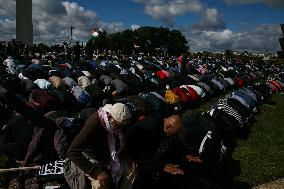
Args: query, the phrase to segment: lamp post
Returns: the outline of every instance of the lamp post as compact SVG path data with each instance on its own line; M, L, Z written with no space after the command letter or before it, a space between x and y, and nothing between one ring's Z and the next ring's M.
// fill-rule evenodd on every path
M72 25L70 29L71 31L70 30L71 34L70 43L72 42L73 38L73 31L74 27Z

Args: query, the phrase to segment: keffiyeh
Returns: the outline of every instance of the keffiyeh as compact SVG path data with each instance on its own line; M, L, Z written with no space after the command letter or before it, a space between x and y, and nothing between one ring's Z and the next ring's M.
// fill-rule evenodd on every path
M110 170L113 178L113 181L117 184L119 181L122 175L123 171L123 166L122 162L119 158L119 154L122 150L124 146L124 139L123 135L121 131L117 132L114 131L111 126L109 120L110 113L108 111L107 113L107 108L100 108L98 111L99 118L101 123L103 126L108 132L108 143L111 157L111 161L109 165L110 166ZM117 141L115 136L118 136L119 140L118 139ZM115 147L119 146L119 148L118 149Z

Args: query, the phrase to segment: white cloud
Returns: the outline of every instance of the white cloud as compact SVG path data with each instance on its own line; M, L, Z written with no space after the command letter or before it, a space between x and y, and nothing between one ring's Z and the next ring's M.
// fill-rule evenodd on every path
M183 28L181 30L184 35L185 35L189 42L190 49L200 51L200 50L215 51L229 49L242 51L247 50L247 51L270 52L275 52L280 49L278 38L281 37L281 30L279 25L269 24L263 24L255 27L252 31L240 32L234 32L228 29L226 29L219 31L203 31L197 30L191 27Z
M53 43L51 42L59 43L70 40L70 27L73 26L75 27L74 32L74 40L85 41L90 37L93 27L106 31L109 33L116 32L120 31L124 29L123 23L117 22L108 23L102 21L94 11L86 9L74 2L62 2L62 0L33 0L33 15L34 37L34 42L40 42ZM16 7L15 4L15 0L11 0L7 1L0 0L0 40L9 40L15 37L15 11ZM10 21L4 21L8 17ZM6 28L9 26L9 29Z
M62 15L66 14L66 10L62 4L62 0L32 0L33 8L33 16L35 16L35 15L39 17L41 15L58 15Z
M225 30L220 32L208 31L206 32L205 30L202 34L202 36L210 41L212 42L210 43L217 45L215 46L220 46L230 43L235 34L230 30L229 29L225 29Z
M130 29L133 30L135 30L141 27L140 25L134 24L132 25L131 25Z
M210 29L215 28L220 29L220 28L224 29L226 25L220 16L218 10L215 8L210 8L203 4L202 4L200 0L148 0L150 1L144 0L132 0L138 3L142 3L145 4L145 13L149 15L153 18L161 21L169 25L174 25L176 17L189 13L196 13L201 16L201 20L199 23L195 23L195 27L202 29Z
M215 8L208 8L203 12L202 13L202 18L200 22L196 24L193 24L193 27L197 29L204 30L220 29L224 29L226 28L226 24L220 17L217 9Z
M114 33L122 31L124 28L124 27L123 23L119 22L106 23L101 21L99 21L97 25L100 29L100 31L106 31L108 33Z
M0 19L0 38L1 42L2 40L15 38L15 31L16 33L15 27L16 25L15 20L5 19Z
M15 20L16 14L15 8L16 6L15 1L0 0L0 41L4 40L9 39L15 38L16 28L15 30L16 24Z
M15 17L16 15L16 4L14 0L8 0L10 1L4 0L0 0L0 18L1 16L8 17Z
M162 21L170 24L174 23L176 15L177 16L179 16L184 14L188 12L200 12L202 8L202 6L200 2L195 0L173 0L171 1L166 2L160 1L151 2L146 3L145 10L145 12L151 16L155 19L162 20Z

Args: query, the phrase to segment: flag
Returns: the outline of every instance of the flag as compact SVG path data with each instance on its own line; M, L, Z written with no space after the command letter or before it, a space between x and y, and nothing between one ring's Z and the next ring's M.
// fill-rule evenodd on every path
M96 38L96 36L97 38L99 34L95 28L93 28L92 37Z

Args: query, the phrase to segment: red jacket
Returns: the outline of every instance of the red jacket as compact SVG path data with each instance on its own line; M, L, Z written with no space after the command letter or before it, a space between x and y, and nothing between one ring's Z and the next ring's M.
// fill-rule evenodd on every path
M193 100L198 100L200 98L197 92L192 88L186 85L184 85L186 90L187 90L190 95L192 101Z
M275 86L281 91L282 91L282 88L280 84L273 80L271 80L270 83L271 83Z
M179 87L177 87L172 90L172 91L179 96L182 103L185 104L189 102L191 97L186 94L185 90Z
M168 77L167 74L166 74L162 71L160 70L156 72L156 75L161 79L166 79Z
M184 57L182 55L178 57L178 63L180 64L184 63L183 62Z
M242 78L236 77L234 79L237 86L241 88L242 87L244 86L244 80L240 79Z

